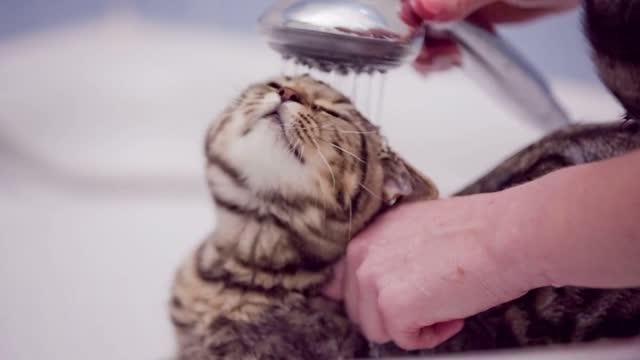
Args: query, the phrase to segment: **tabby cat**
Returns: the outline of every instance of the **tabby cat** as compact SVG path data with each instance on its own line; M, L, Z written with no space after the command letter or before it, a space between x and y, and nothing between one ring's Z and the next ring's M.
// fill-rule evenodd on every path
M431 181L400 158L387 145L378 128L365 119L345 96L323 83L306 76L291 78L283 77L249 87L213 124L206 137L207 178L218 215L218 226L177 271L172 294L171 319L176 330L180 359L332 359L407 354L391 344L370 346L348 320L341 305L322 297L319 289L331 276L331 266L343 253L349 240L376 216L398 202L435 199L438 193ZM586 0L586 28L596 52L595 60L602 78L628 111L626 122L597 125L575 125L547 137L516 154L486 176L462 191L460 195L504 189L534 179L562 167L609 158L640 147L640 40L640 0ZM640 334L640 289L601 290L566 287L536 289L514 301L489 310L467 320L462 332L433 351L446 352L586 341L602 338L634 336Z
M367 355L367 345L345 316L341 305L321 297L319 289L331 275L331 265L342 255L349 240L377 214L398 201L434 198L438 195L433 184L390 150L378 130L361 115L346 97L330 87L307 76L279 79L249 87L221 116L210 129L206 140L207 176L218 214L218 227L179 270L174 286L171 315L177 331L181 355L183 359L246 358L264 358L333 359Z

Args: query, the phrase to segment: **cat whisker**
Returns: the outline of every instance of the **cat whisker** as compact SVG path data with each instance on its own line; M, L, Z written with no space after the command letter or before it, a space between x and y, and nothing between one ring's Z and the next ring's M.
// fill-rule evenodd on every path
M299 139L290 147L289 151L292 155L296 157L300 160L303 160L304 158L302 153L300 150L300 149L304 149L301 145L301 140Z
M322 196L321 198L323 199L327 199L328 197L323 187L324 186L319 186L319 192L320 192ZM326 201L322 201L322 213L325 214L327 213L327 205Z
M296 149L300 141L299 139L294 143L292 144L290 143L289 142L287 147L289 152L291 153L295 152Z
M333 188L335 191L336 182L336 178L332 169L329 163L325 157L322 153L320 149L320 147L317 141L313 138L310 139L313 141L318 153L318 154L323 161L327 167L332 177L333 184Z
M353 157L359 161L364 164L366 164L368 163L356 155L349 151L331 142L321 139L320 140L345 153L352 156Z
M300 151L299 149L300 153L300 157L304 159L304 153L305 147L300 144L300 149L299 147Z
M379 132L375 131L363 131L343 130L344 129L338 127L333 124L329 124L319 127L322 129L327 129L331 127L334 131L335 130L340 133L347 134L365 134L363 135L372 134L376 134Z
M340 133L353 134L376 134L379 132L375 131L350 131L347 130L343 131L339 131Z
M364 184L360 183L359 186L361 187L372 196L377 199L383 201L383 199L378 195L377 195L374 193L367 187Z

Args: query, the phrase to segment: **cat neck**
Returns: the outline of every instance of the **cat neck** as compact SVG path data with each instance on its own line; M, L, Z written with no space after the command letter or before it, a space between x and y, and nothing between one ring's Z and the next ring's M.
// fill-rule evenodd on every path
M305 291L316 289L327 281L331 274L331 266L344 251L344 245L335 246L335 243L322 238L324 234L313 234L308 232L308 225L297 216L289 217L258 211L252 214L236 209L232 209L217 202L218 214L218 226L214 232L198 251L198 270L203 278L223 281L228 285L271 291L279 290L296 291Z

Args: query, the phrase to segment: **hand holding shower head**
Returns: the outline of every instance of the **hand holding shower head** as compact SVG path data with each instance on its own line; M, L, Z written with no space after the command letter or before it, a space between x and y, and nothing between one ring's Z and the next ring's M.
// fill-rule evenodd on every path
M271 47L287 58L293 58L298 62L325 71L334 71L345 74L351 72L361 73L384 72L412 61L419 51L425 31L449 37L458 43L465 56L463 66L482 86L497 93L501 98L507 100L523 113L526 119L546 131L555 129L569 123L568 117L553 97L542 77L516 51L497 35L466 21L447 24L430 24L416 29L403 22L398 15L398 1L384 0L279 0L260 18L260 26Z

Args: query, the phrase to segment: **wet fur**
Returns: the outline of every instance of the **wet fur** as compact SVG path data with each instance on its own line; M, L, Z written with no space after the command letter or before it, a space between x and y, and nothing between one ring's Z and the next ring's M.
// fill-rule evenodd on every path
M368 345L347 318L341 305L322 297L319 288L330 278L332 265L341 256L352 237L378 214L396 202L437 198L437 191L431 182L406 163L390 149L376 127L363 117L346 97L330 87L307 76L280 78L250 86L212 125L206 138L207 178L217 213L217 227L177 272L172 293L171 316L176 331L180 359L339 359L368 355Z
M219 117L209 131L206 142L207 176L218 215L218 227L178 269L172 293L171 316L178 342L179 358L187 360L224 359L334 359L373 356L425 354L590 341L603 338L636 336L640 331L640 289L602 290L574 288L539 288L516 300L469 318L462 332L435 350L407 353L390 344L380 346L367 344L345 315L342 305L323 298L317 289L329 278L331 264L342 254L350 238L376 216L397 201L434 198L438 194L431 183L387 148L377 129L361 116L343 95L309 78L292 78L253 85ZM585 28L594 48L594 61L603 80L627 110L626 121L597 125L575 125L550 135L519 152L479 180L461 191L459 195L497 191L526 182L567 166L606 159L640 148L640 43L637 39L640 22L640 0L586 0ZM273 93L283 86L292 87L304 97L301 106L291 104L290 123L295 123L296 137L307 142L306 150L272 137L252 138L270 129L262 128L270 108L265 99L275 100ZM326 136L325 127L347 129L348 133L332 132L330 141L344 150L323 143L324 159L310 155L310 140ZM242 144L243 153L233 146ZM365 183L366 191L355 183Z

